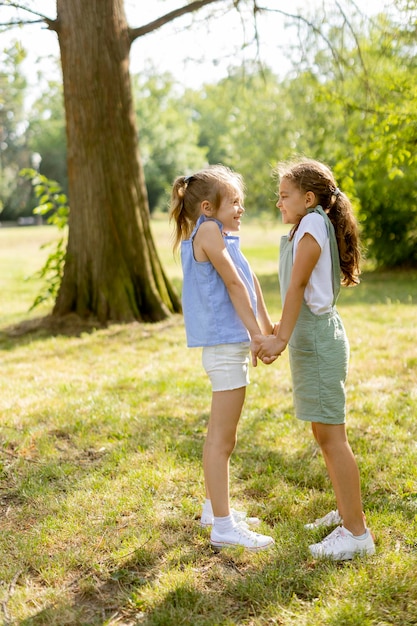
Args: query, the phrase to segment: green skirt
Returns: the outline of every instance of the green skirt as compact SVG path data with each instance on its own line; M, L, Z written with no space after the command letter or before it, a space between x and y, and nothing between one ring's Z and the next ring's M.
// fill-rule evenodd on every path
M331 424L343 424L346 419L346 404L345 383L348 371L349 351L349 345L343 324L336 309L325 315L314 315L304 302L297 323L289 343L289 358L293 384L293 392L296 417L301 420Z

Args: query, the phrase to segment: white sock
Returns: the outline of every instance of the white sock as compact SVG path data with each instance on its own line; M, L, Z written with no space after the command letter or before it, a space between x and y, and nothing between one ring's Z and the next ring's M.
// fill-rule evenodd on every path
M364 534L358 536L352 535L356 538L354 539L362 540L366 539L368 535L368 530L366 530Z
M230 530L236 525L231 515L223 517L214 517L213 526L220 534L226 533Z
M351 531L348 531L355 539L362 540L366 539L368 535L368 531L369 532L367 528L365 528L365 533L358 536L353 534ZM345 530L348 530L344 526Z
M208 515L213 515L211 500L206 498L204 503L203 506L203 512Z

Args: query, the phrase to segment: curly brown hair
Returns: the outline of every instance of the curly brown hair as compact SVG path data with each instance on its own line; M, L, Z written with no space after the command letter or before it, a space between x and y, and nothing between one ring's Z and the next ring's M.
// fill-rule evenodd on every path
M308 159L304 159L296 162L286 163L280 163L276 169L279 178L289 180L301 191L305 193L311 190L315 195L318 203L327 214L334 228L339 251L339 256L342 275L342 285L351 286L359 283L361 255L361 249L358 224L354 215L351 203L345 194L338 189L334 176L329 167L319 161Z

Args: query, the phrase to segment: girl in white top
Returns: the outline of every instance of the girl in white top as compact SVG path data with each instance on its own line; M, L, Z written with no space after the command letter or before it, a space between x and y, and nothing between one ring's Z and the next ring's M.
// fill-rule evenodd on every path
M335 306L341 283L348 286L358 284L360 253L358 230L349 199L338 189L333 175L329 168L317 161L305 160L295 164L281 166L278 207L281 211L284 223L293 224L293 229L281 241L279 274L283 308L280 324L270 337L257 336L252 343L253 350L264 363L272 363L288 346L296 416L302 420L311 422L313 434L321 449L336 496L337 509L306 528L343 522L321 542L310 546L310 552L316 557L327 557L337 560L351 559L355 554L373 554L375 550L373 536L366 527L362 507L359 471L346 434L345 421L346 411L345 390L349 353L349 347L343 324Z

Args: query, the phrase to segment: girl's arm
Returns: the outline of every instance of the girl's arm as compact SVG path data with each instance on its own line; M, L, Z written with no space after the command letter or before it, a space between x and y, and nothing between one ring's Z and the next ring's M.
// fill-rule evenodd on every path
M313 270L321 254L321 249L318 243L310 234L306 233L299 242L291 276L290 284L286 296L278 331L276 336L260 337L255 338L254 342L256 355L263 360L265 358L265 362L269 363L276 359L285 349L293 331L298 318L304 296L304 292Z
M262 334L251 305L250 297L244 283L240 277L227 250L222 236L216 223L212 221L208 221L203 223L200 227L196 237L199 235L198 247L207 257L221 277L224 282L235 309L249 333L251 338L256 335Z
M276 337L287 345L293 331L298 318L304 296L305 289L311 276L313 270L319 259L322 250L314 237L306 233L299 242L291 275L290 284L286 295L279 330Z
M259 281L256 275L252 273L253 278L257 297L257 317L260 323L263 334L272 334L274 329L274 325L271 320L267 310L262 291Z

